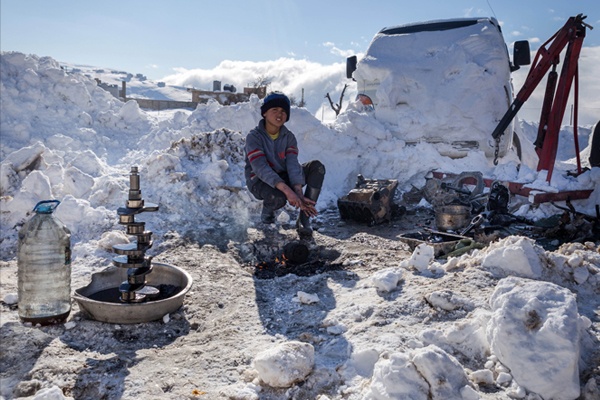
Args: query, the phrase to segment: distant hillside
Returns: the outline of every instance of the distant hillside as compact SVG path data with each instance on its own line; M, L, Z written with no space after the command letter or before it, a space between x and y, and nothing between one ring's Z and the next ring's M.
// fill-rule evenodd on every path
M169 86L164 84L164 82L158 82L147 79L143 74L135 74L120 70L83 65L60 63L65 70L70 73L80 73L92 78L98 79L102 82L111 85L117 85L120 91L123 81L126 82L126 91L127 97L138 98L162 100L191 101L192 97L191 93L187 91L187 88L179 86Z

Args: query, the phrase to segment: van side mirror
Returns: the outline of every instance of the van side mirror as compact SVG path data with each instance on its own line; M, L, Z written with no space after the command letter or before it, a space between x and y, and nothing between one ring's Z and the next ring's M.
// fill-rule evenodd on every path
M526 39L521 41L517 41L514 43L513 54L513 64L517 67L524 65L529 65L531 61L530 56L530 48L529 43Z
M355 55L347 58L346 67L346 75L348 79L353 79L352 76L353 72L356 70L357 62L357 56Z

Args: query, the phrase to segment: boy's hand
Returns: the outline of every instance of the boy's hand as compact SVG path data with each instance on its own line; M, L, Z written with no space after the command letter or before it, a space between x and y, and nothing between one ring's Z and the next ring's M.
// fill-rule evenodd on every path
M302 193L302 188L300 185L296 185L293 189L284 183L280 182L275 186L284 193L289 204L294 207L298 208L308 216L316 216L318 213L315 207L316 202L306 197Z
M300 199L302 199L302 203L300 207L301 211L305 213L307 215L311 217L315 217L318 213L315 207L316 202L304 196Z

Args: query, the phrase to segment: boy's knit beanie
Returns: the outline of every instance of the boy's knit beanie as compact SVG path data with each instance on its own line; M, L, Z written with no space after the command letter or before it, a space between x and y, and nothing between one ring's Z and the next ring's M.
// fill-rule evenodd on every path
M275 107L279 107L283 108L286 113L287 117L286 122L290 120L290 101L288 97L284 94L280 92L275 91L270 93L264 99L263 104L261 107L261 114L263 117L266 112L268 110Z

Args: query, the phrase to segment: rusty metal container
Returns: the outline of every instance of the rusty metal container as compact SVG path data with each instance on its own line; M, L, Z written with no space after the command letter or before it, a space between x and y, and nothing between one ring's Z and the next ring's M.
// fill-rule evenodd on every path
M338 208L342 219L351 219L360 222L364 222L373 225L392 220L393 198L398 184L398 180L386 179L365 179L362 175L358 175L356 186L345 196L338 199Z
M398 239L408 245L411 251L414 251L416 247L424 243L434 247L434 257L442 257L454 250L455 246L463 239L469 239L468 237L449 233L430 230L426 230L424 231L416 231L408 232L399 236Z
M471 215L469 206L459 205L444 205L435 209L435 217L437 229L441 231L455 231L465 227L469 224Z

